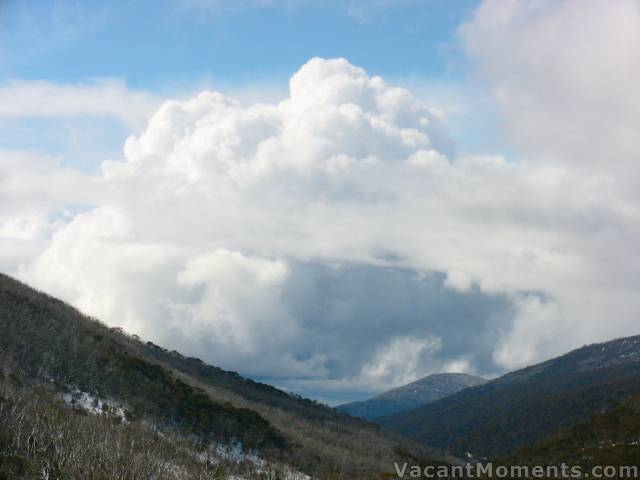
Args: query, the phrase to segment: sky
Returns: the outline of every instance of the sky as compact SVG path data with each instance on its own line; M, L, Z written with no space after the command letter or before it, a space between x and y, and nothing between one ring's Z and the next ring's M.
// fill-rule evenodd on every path
M640 241L640 131L640 93L640 5L637 1L573 0L344 0L177 0L116 2L78 1L26 2L0 1L0 269L68 302L112 325L208 362L330 404L360 399L436 372L464 372L491 377L550 358L584 344L640 333L640 264L636 246Z

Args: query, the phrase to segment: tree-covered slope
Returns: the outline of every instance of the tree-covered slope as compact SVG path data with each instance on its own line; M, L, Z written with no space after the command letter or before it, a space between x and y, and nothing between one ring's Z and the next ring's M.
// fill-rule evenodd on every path
M509 463L537 465L553 464L558 465L562 463L587 467L611 465L612 466L639 465L640 461L640 396L634 396L617 405L595 414L569 428L564 429L542 440L531 446L520 449L509 459Z

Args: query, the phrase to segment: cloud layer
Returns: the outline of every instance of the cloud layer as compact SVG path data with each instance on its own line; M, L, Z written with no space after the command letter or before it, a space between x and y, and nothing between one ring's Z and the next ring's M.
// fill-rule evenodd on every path
M217 92L204 92L186 101L165 101L140 133L127 139L122 159L104 162L90 192L79 195L91 209L72 214L51 228L51 239L35 259L22 262L19 275L106 321L211 362L255 376L271 377L289 388L379 390L441 369L489 374L534 362L587 342L636 333L640 299L636 245L640 239L637 178L639 98L627 79L640 71L640 42L631 41L640 29L637 4L622 1L612 10L609 3L486 1L460 30L461 41L495 96L523 158L507 159L498 155L458 156L440 112L421 103L409 91L393 86L342 59L312 59L290 78L289 95L283 102L243 106ZM30 234L5 220L5 239ZM589 42L596 61L584 59L581 38Z

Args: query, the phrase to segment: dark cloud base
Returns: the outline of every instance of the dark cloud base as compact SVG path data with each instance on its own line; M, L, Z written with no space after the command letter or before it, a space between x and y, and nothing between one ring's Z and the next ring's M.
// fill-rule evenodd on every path
M260 377L260 379L308 395L333 401L366 397L370 392L346 388L342 393L331 388L325 389L321 385L358 377L363 367L373 359L378 351L395 338L421 338L436 337L441 339L441 346L436 352L423 352L417 362L417 372L431 373L456 360L466 359L475 373L491 376L500 370L494 363L492 357L498 337L510 328L515 311L510 298L505 295L487 295L474 288L464 293L445 286L445 276L440 273L421 275L411 269L351 264L331 267L318 263L291 262L292 273L283 291L283 298L291 313L302 327L304 335L294 347L292 354L300 361L324 355L326 378L304 378Z

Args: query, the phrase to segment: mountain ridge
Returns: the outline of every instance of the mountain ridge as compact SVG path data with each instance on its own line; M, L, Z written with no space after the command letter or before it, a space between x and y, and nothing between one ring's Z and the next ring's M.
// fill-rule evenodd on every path
M336 409L354 416L372 421L378 418L409 410L428 403L445 397L466 388L472 387L487 382L483 378L462 373L439 373L429 375L408 384L391 389L364 401L351 402L337 406Z

